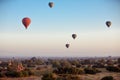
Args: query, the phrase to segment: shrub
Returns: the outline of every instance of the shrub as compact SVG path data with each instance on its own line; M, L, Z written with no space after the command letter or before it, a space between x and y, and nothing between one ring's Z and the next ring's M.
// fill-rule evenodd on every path
M10 71L8 72L6 72L6 76L9 77L23 77L23 73L22 72Z
M5 73L1 73L0 71L0 77L6 77Z
M48 74L44 74L42 78L42 80L56 80L56 79L53 74L54 73L46 73Z
M119 67L109 66L105 68L107 69L106 70L113 72L120 72L120 68Z
M14 72L16 73L15 77L24 77L23 73L21 72Z
M28 71L22 71L23 76L25 77L29 76L29 75Z
M114 80L112 76L106 76L101 79L102 80Z
M8 77L25 77L30 76L34 74L32 71L23 71L19 72L13 71L9 71L4 74ZM2 76L3 76L3 75L2 74Z
M28 75L31 76L31 75L35 75L35 73L33 71L29 70L28 71Z
M84 74L85 73L84 69L79 69L78 72L78 74Z
M95 68L85 68L84 70L86 74L95 74L100 72L102 71L100 71Z
M93 70L88 68L85 68L84 70L86 74L95 74L97 73Z
M17 77L15 75L17 74L13 71L8 71L7 73L6 71L6 76L9 77Z

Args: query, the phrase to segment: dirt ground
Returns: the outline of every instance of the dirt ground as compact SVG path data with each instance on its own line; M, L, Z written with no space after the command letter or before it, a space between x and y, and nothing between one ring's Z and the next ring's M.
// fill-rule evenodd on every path
M21 78L0 78L0 80L41 80L41 77L23 77Z
M79 75L81 79L79 80L101 80L101 78L103 78L105 76L113 76L115 80L120 80L120 73L118 73L110 72L112 73L108 72L110 73L106 72L101 72L103 73L99 73L95 75L86 74L84 75ZM39 77L26 77L22 78L0 78L0 80L41 80L41 78Z
M110 73L106 72L101 72L103 73L98 73L95 75L85 74L87 75L79 75L81 79L82 80L102 80L100 79L106 76L113 76L115 80L120 80L120 73L116 73L112 72L111 73L109 72Z
M113 76L115 80L120 80L120 73L114 72L110 72L108 71L104 68L97 68L101 71L103 72L99 73L98 73L94 75L86 74L81 76L80 74L81 80L102 80L100 79L106 76Z

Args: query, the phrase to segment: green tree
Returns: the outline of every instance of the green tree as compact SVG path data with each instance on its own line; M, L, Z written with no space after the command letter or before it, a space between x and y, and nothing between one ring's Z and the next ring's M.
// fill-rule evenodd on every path
M120 58L118 58L118 62L120 65Z
M102 80L114 80L112 76L106 76L101 79Z
M5 73L0 72L0 77L6 77Z
M25 77L29 76L29 75L28 71L22 71L23 76Z
M23 77L23 73L21 72L12 71L8 71L7 73L6 71L6 76L9 77Z
M56 74L50 73L46 73L48 74L44 74L42 78L42 80L56 80L58 78L54 75Z
M86 74L95 74L100 72L102 71L97 70L99 69L93 68L85 68L84 70Z
M120 72L120 68L118 67L111 66L107 66L106 69L107 70L113 72Z
M60 62L57 60L53 61L52 62L53 67L61 67Z

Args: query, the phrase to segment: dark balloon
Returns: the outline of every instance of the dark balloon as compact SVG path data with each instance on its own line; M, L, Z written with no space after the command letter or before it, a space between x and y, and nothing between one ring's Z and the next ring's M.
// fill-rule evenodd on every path
M76 34L72 34L72 38L74 39L78 36Z
M107 28L108 27L110 27L112 23L110 22L112 21L106 21Z
M69 48L70 44L66 44L65 46L67 47L65 48Z
M54 3L53 2L49 2L49 4L48 4L51 9L54 5Z
M22 19L22 22L26 29L27 29L29 25L31 22L30 18L26 17Z

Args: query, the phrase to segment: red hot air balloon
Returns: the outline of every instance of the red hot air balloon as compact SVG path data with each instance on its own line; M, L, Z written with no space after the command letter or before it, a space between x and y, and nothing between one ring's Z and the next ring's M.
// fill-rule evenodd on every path
M26 29L27 29L29 25L31 22L30 18L26 17L22 19L22 22Z

